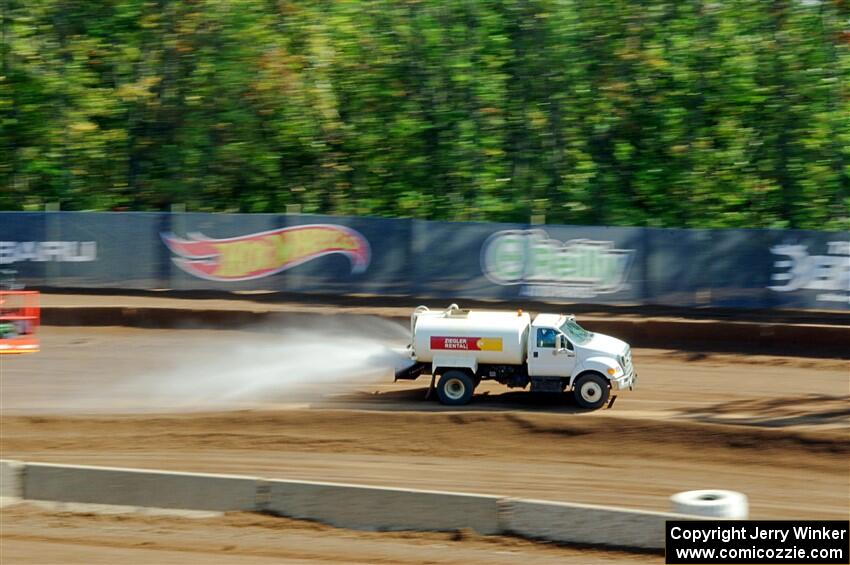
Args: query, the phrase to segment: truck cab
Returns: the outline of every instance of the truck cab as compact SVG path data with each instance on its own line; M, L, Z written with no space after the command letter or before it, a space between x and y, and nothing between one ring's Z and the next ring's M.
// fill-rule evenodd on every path
M535 317L528 335L528 350L527 366L532 388L536 379L558 379L572 389L579 405L592 408L608 400L610 392L634 388L636 375L632 364L630 347L623 341L606 335L590 332L581 327L573 316L550 314L540 314Z

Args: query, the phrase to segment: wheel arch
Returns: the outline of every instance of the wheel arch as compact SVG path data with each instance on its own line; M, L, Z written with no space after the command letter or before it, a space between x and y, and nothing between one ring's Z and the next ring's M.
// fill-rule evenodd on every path
M607 357L601 356L591 357L585 360L578 369L578 371L572 379L573 384L582 376L589 373L595 373L600 375L605 381L610 383L611 378L607 373L607 369L618 369L615 361Z
M596 375L602 378L606 382L608 383L609 389L611 385L610 382L610 377L598 370L594 368L595 369L585 369L583 370L571 379L571 386L574 387L576 382L577 382L584 376L591 375Z

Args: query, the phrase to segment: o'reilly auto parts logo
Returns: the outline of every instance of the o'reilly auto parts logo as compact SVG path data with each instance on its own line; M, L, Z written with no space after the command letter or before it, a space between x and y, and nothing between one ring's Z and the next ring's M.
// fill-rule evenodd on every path
M564 242L553 239L542 229L525 230L508 230L497 232L490 236L483 246L481 257L482 270L489 280L500 285L524 285L520 293L526 296L544 296L587 298L601 294L614 293L627 288L627 277L635 250L618 249L613 242L584 239L575 239Z
M181 238L171 233L162 234L163 241L176 256L171 259L180 268L191 275L208 280L226 282L245 281L272 275L329 254L342 254L350 259L352 273L360 273L366 270L370 262L371 255L369 243L362 234L345 226L326 224L310 224L222 239L213 239L197 233Z

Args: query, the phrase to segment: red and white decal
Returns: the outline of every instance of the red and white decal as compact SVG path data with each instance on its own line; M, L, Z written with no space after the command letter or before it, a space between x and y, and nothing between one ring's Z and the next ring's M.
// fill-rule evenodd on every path
M433 336L430 339L430 346L432 350L438 350L489 351L502 351L502 338L464 337Z

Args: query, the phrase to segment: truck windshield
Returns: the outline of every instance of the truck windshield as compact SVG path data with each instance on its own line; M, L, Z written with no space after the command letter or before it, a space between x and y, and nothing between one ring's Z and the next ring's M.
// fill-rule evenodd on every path
M575 344L580 345L584 345L592 339L593 333L583 329L574 319L568 319L565 323L561 325L559 329Z

